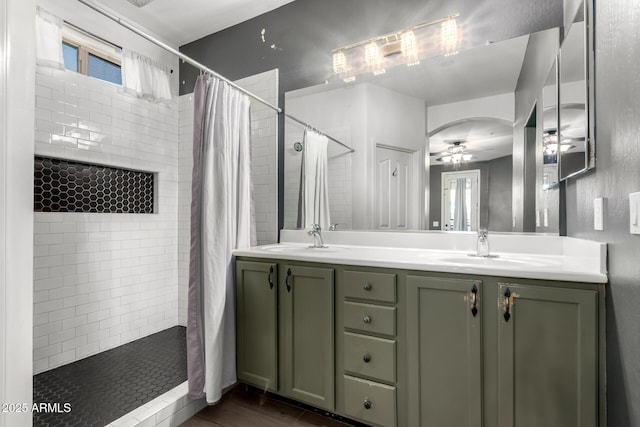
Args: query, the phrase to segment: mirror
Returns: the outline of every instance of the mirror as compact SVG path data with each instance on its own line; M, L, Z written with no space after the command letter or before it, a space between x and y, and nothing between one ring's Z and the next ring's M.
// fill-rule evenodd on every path
M558 135L559 140L560 166L560 179L565 179L581 173L593 167L593 146L590 140L590 135L588 71L586 13L585 3L581 2L560 49L560 65L559 80L560 86L559 115L560 127Z
M541 149L543 158L541 175L542 177L542 182L538 184L542 191L550 191L558 187L559 180L558 157L558 131L557 127L558 121L558 95L557 76L558 72L557 61L554 61L543 89L543 132Z
M358 76L355 82L336 81L285 93L286 111L354 149L353 153L334 143L328 145L328 188L330 207L330 222L339 229L416 230L474 230L486 228L492 231L514 231L515 221L512 206L518 186L512 185L514 158L513 148L516 95L530 36L522 36L459 52L455 55L431 58L413 66L400 66L386 70L384 74ZM285 156L284 228L297 229L302 157L304 128L289 120L285 120ZM548 215L557 219L558 203L545 209L555 210ZM558 42L548 54L555 57ZM558 28L547 30L558 33Z

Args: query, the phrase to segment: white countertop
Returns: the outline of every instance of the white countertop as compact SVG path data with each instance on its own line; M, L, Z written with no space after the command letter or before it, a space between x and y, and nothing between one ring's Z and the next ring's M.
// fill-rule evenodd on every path
M336 232L330 239L325 238L326 248L309 248L310 238L304 235L286 235L291 240L301 240L305 242L294 241L234 250L234 256L276 259L322 263L427 271L564 281L596 283L606 283L606 244L602 243L556 236L512 235L505 238L498 235L490 235L490 242L498 251L491 252L497 258L485 258L469 256L472 250L459 250L465 241L474 243L475 236L451 236L436 235L427 238L438 242L423 242L424 248L415 247L371 246L359 244L350 245L330 243L326 240L340 241L345 237ZM363 239L355 238L356 244L371 240L362 232ZM383 239L384 245L395 242ZM510 246L515 250L506 251ZM401 239L408 242L412 239ZM476 246L469 245L470 249ZM353 233L348 237L353 238Z

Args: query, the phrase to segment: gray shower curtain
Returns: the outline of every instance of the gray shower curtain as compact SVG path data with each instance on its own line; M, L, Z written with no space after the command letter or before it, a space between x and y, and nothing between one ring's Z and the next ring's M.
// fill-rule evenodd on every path
M252 232L250 158L250 137L249 98L218 78L202 75L197 80L194 92L194 132L191 219L191 231L187 328L187 345L189 397L193 399L205 397L210 405L220 400L223 390L236 383L235 351L235 299L232 249L250 247Z

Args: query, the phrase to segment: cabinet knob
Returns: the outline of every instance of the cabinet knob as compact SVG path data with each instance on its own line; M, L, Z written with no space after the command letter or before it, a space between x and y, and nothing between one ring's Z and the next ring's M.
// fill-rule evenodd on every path
M367 315L363 317L363 322L366 324L370 324L372 320L370 316L368 315Z
M371 356L370 354L366 354L363 356L363 360L365 363L369 363L371 360Z
M371 283L365 282L363 286L363 289L366 291L371 291L372 287Z
M368 410L369 409L373 406L371 401L367 399L365 399L363 403L364 408Z

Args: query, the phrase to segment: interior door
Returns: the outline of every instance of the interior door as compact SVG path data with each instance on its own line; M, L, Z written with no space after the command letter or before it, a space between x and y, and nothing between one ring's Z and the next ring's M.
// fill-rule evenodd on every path
M441 191L442 197L441 213L442 217L442 230L449 231L473 231L477 230L479 225L480 199L480 170L469 170L457 172L442 172L442 187ZM456 215L464 215L465 219L464 226L460 227L456 226ZM465 193L462 198L462 205L457 198L457 192L461 190ZM464 180L464 188L460 189L459 186L460 180ZM465 213L460 212L463 208Z
M375 195L376 211L375 220L377 229L400 229L415 228L411 223L411 213L417 210L414 187L413 152L399 148L397 149L386 147L376 146L376 176Z

